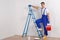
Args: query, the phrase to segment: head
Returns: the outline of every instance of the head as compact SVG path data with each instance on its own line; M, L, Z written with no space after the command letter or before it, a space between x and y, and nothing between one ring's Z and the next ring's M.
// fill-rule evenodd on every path
M41 7L44 8L45 6L45 2L41 2Z

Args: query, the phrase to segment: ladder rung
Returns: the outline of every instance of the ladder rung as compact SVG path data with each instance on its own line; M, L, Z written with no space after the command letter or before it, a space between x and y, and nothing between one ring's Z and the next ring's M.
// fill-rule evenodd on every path
M36 18L31 18L34 19Z

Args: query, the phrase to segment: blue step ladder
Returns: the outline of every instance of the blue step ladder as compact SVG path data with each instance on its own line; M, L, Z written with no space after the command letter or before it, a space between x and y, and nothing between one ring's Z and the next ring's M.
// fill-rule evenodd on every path
M32 17L33 21L37 31L38 35L39 38L43 36L42 35L41 31L39 31L37 26L35 22L36 20L35 15L33 13L31 6L29 4L28 8L29 6L29 10L28 14L25 25L23 32L22 37L27 36L27 34L28 30L31 17Z

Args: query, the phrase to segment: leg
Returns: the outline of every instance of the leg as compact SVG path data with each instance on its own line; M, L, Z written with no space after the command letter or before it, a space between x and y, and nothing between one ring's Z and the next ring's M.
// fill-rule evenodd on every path
M43 40L47 40L47 37L48 33L46 29L47 22L45 21L43 21L44 31L44 33Z
M44 30L44 35L46 35L47 37L48 33L46 29L47 23L45 22L43 22Z
M36 20L37 27L40 28L41 28L40 24L42 21L43 20L40 19Z
M44 15L42 16L42 20L44 28L44 35L48 36L46 35L48 35L47 29L46 31L47 21L47 17L48 16Z

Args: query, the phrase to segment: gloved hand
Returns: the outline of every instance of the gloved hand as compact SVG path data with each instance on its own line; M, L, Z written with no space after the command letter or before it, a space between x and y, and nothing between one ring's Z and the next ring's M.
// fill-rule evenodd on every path
M28 5L30 7L33 5Z

